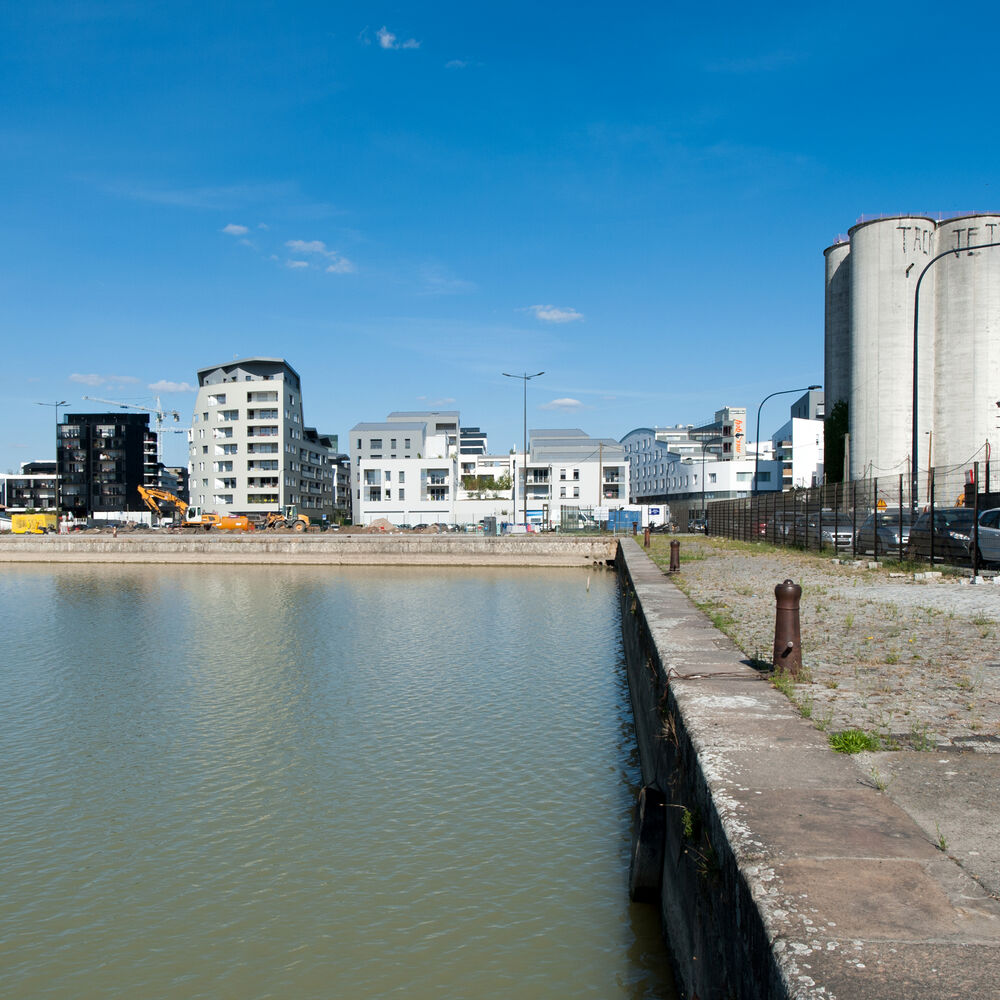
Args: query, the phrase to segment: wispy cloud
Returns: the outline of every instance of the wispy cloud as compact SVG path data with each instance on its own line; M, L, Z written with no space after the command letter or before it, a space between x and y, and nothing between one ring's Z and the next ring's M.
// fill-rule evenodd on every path
M531 312L537 319L551 323L566 323L585 319L583 314L572 308L549 305L537 305L527 306L527 311Z
M539 408L545 410L574 411L583 408L583 403L579 400L568 397L563 397L552 400L545 404L541 404Z
M178 382L166 380L160 380L147 386L152 391L158 393L169 393L192 392L196 392L196 387L186 382Z
M445 63L445 68L450 69L462 69L467 68L470 64L467 60L457 59L452 59Z
M329 249L323 240L289 240L284 244L288 249L297 254L316 254L331 262L324 269L329 273L341 274L354 273L357 269L354 263L335 250ZM307 262L302 262L296 266L308 266Z
M232 235L241 236L245 235L248 231L248 227L243 225L233 223L229 223L221 229L221 232Z
M346 274L355 273L357 269L354 263L345 257L339 257L325 268L327 273L340 274Z
M389 31L386 26L382 26L376 33L377 40L380 47L385 50L406 49L418 49L421 43L415 39L411 38L400 43L395 33Z
M103 385L116 385L137 384L142 380L134 376L118 375L84 374L78 373L74 373L69 376L70 381L92 387L97 387Z
M429 406L443 406L453 404L457 401L452 397L446 397L434 399L422 395L417 397L417 400Z
M307 261L299 260L285 260L286 267L293 269L309 268L309 265Z

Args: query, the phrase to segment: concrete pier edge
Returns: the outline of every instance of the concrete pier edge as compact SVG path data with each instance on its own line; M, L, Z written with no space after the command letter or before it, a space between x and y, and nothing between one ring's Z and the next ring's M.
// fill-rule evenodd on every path
M1000 904L929 840L908 815L863 778L850 759L830 751L826 739L750 666L732 642L715 628L630 538L622 541L617 555L623 637L643 781L665 793L665 846L659 908L683 994L705 1000L802 998L908 1000L1000 997Z
M327 566L443 566L605 567L615 559L618 540L614 537L549 535L492 538L459 534L428 535L296 534L179 534L163 532L122 533L116 539L108 534L81 534L37 536L0 536L0 563L95 563L320 565Z

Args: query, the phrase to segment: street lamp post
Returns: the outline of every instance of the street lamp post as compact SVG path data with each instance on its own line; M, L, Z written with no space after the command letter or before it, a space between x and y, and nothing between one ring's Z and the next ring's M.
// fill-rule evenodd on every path
M912 368L912 426L911 449L911 506L915 509L918 503L918 447L919 443L918 420L918 336L919 296L922 280L931 266L941 259L952 254L959 256L963 253L970 255L975 251L1000 246L1000 241L984 244L951 249L940 253L929 260L920 273L917 279L914 292L913 329Z
M756 422L755 447L755 459L753 489L753 495L759 492L758 474L759 466L760 438L759 430L760 426L760 418L763 405L770 399L779 395L796 393L815 390L820 388L820 385L810 385L803 388L777 391L765 397L761 402L758 408Z
M506 377L521 379L523 383L523 432L524 438L523 465L524 477L523 500L523 524L527 524L526 504L527 500L527 457L526 414L526 394L527 382L544 374L544 370L531 375L525 373L519 375L507 373L501 373ZM514 491L514 521L516 524L516 463L515 466Z
M701 440L702 449L701 478L701 509L700 518L706 521L706 534L707 532L707 515L706 502L705 479L705 464L706 446L708 445L721 443L724 439L720 437L715 437Z
M69 404L67 400L52 402L36 402L36 405L53 406L54 408L56 432L56 449L55 453L56 461L56 469L54 479L54 507L58 515L59 505L58 487L59 483L59 468L58 464L59 452L58 425L59 427L58 412L58 407Z

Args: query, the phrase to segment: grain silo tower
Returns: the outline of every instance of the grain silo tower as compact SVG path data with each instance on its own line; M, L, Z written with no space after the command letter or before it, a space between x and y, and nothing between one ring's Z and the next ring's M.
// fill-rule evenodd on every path
M851 476L889 476L909 472L908 460L911 448L913 288L920 270L933 253L935 223L931 218L900 216L859 223L850 229L850 392L849 401ZM925 427L932 404L933 366L933 338L925 338L920 350L920 424ZM934 293L926 280L920 297Z
M851 360L850 341L850 244L846 240L835 244L825 250L826 266L825 295L825 351L824 386L825 412L829 415L834 405L839 401L847 401L850 393Z
M932 463L936 466L968 468L974 460L984 460L984 443L991 438L996 444L1000 393L1000 248L969 252L967 247L1000 241L1000 215L971 215L951 219L939 224L936 237L936 253L956 249L935 263L926 276L920 294L920 336L935 339L934 402L931 420L921 416L921 440L926 441L924 431L933 431ZM924 322L926 287L931 276L935 277L933 321Z

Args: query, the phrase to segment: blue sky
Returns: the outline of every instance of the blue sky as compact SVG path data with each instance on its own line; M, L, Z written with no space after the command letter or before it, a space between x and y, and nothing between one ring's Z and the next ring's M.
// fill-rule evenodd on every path
M34 1L0 4L0 333L0 471L53 454L53 409L35 403L68 399L67 409L92 410L83 394L178 409L189 421L197 369L238 356L283 356L301 373L307 422L346 440L350 426L397 409L456 408L502 452L521 440L521 386L499 373L547 371L529 390L528 426L572 426L618 438L636 426L701 420L723 404L755 406L773 390L823 381L823 250L865 213L997 211L996 69L990 47L999 20L993 5L784 4L428 3ZM774 430L786 417L789 398L767 404L761 431ZM181 434L166 441L167 462L187 460Z

